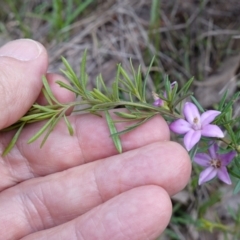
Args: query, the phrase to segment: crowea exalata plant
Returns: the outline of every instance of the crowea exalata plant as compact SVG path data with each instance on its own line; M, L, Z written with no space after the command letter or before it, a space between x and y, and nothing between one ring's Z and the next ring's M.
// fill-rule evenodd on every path
M88 80L88 76L86 72L86 51L80 65L80 77L76 74L68 63L66 59L62 58L65 68L62 73L69 79L71 86L61 81L57 82L60 86L74 92L81 100L76 101L66 104L59 103L52 93L47 81L43 76L43 87L42 91L49 104L45 106L35 103L23 117L19 119L16 123L1 131L8 131L16 128L16 133L5 150L2 155L8 154L16 142L24 126L31 123L45 120L43 127L29 139L28 143L32 142L44 135L41 146L45 143L50 133L61 119L64 119L70 134L75 134L66 114L68 110L78 106L75 112L82 113L89 113L97 115L101 112L105 114L106 121L108 125L110 134L117 150L120 154L123 150L119 136L136 128L156 115L161 114L169 124L170 129L175 133L174 140L183 143L194 163L198 164L205 167L199 178L199 184L206 182L217 176L219 179L228 184L234 182L235 186L235 192L240 191L240 165L239 161L240 145L240 134L239 117L233 117L233 105L239 96L238 92L227 101L227 91L223 96L220 102L216 105L215 109L207 110L203 109L198 101L189 90L192 83L193 79L188 80L180 89L176 80L173 84L166 78L162 84L162 90L158 92L154 92L152 98L147 89L147 82L151 68L154 63L154 59L151 61L150 66L145 76L143 76L140 66L136 71L130 62L132 72L128 73L120 64L117 67L116 76L111 86L106 86L101 74L96 78L96 87L92 89L87 88ZM124 130L118 133L116 126L117 122L114 121L109 113L110 109L115 109L114 114L123 121L134 121ZM127 112L118 111L119 106L127 109ZM210 141L211 146L208 152Z

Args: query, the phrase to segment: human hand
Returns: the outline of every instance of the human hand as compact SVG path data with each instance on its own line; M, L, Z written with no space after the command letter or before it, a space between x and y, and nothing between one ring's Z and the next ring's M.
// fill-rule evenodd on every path
M40 127L42 123L32 124L24 128L22 133L16 145L6 157L0 157L0 238L6 240L22 239L26 240L51 239L105 240L110 239L135 239L139 240L154 239L165 229L171 216L171 205L170 196L181 190L187 183L190 176L191 168L190 161L187 153L179 144L169 141L169 129L163 118L157 116L133 131L121 136L124 153L118 155L109 134L108 128L104 118L88 114L84 115L76 115L69 117L76 133L70 137L64 122L59 123L49 137L44 146L40 148L41 138L28 146L27 141ZM48 65L47 53L43 46L31 40L16 40L0 48L0 90L1 102L0 129L7 127L19 119L31 106L36 100L44 105L44 100L40 93L42 85L42 75L46 74ZM55 79L65 81L62 77L56 74L47 74L47 78L54 94L59 101L66 102L74 100L73 94L55 84ZM2 152L15 132L9 132L0 134L0 148ZM126 122L118 125L119 130L123 129Z

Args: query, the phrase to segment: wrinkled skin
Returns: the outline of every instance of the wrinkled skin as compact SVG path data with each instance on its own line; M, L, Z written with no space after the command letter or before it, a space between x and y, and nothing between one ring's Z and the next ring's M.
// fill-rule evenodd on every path
M169 141L169 128L161 116L157 116L137 129L122 136L122 141L124 153L118 155L109 136L108 129L104 118L87 114L69 116L75 132L74 136L69 136L65 123L61 121L51 134L43 147L39 148L41 138L28 146L27 141L44 123L37 123L25 127L14 149L5 157L0 157L0 239L9 240L21 239L28 240L48 239L85 240L127 239L138 240L155 239L166 227L171 216L172 207L170 197L180 191L187 184L191 170L188 154L179 144ZM40 93L42 85L41 76L47 72L48 62L47 52L43 46L30 40L16 40L0 48L0 90L1 102L0 129L4 128L12 124L24 114L36 100L43 105L47 102ZM56 74L48 73L47 78L53 92L57 99L62 102L74 101L74 94L56 85L55 80L67 81L62 77ZM2 152L15 132L8 132L0 134L0 147ZM118 130L124 129L125 124L118 124Z

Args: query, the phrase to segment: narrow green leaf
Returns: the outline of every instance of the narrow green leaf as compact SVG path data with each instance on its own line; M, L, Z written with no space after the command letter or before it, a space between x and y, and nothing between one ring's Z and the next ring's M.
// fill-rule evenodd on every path
M67 74L67 75L70 80L77 88L81 89L81 85L79 83L78 77L76 75L74 71L68 62L64 57L62 57L62 61L64 65L67 70L68 71L61 71L66 74Z
M155 59L155 56L153 56L153 57L147 71L143 84L143 88L142 91L143 91L142 93L143 101L146 102L146 90L147 82L149 75L151 69Z
M33 110L38 110L49 113L58 112L58 109L53 109L52 106L44 106L37 104L35 104L31 107L33 107Z
M86 68L87 54L87 50L85 50L82 58L80 69L80 81L82 85L85 89L87 83L86 74Z
M112 135L118 132L117 131L117 130L115 126L114 122L111 117L108 111L105 111L105 114L107 122L111 135L112 138L115 146L119 153L122 153L122 148L121 141L118 135Z
M230 107L232 107L233 104L236 100L236 98L237 100L240 94L240 92L238 92L234 94L228 102L222 111L223 112L227 112Z
M165 85L165 90L167 94L167 99L170 100L171 86L171 84L169 80L169 76L167 76L169 75L165 76L164 87Z
M114 81L112 84L112 97L114 101L119 101L119 96L118 83Z
M113 95L115 98L117 102L119 99L119 84L120 68L120 64L116 65L118 66L117 69L117 74L114 82L112 86L113 91Z
M178 87L178 83L176 82L174 86L171 90L171 100L174 100L176 98Z
M95 87L91 93L92 95L93 96L97 99L103 102L111 102L111 100L97 89Z
M114 112L114 114L122 118L132 119L136 119L137 118L136 115L131 114L122 112Z
M77 77L77 76L68 62L66 58L62 57L62 61L64 65L67 70L67 71L62 70L63 73L67 73L71 75L76 81Z
M218 105L219 105L218 108L219 111L222 111L222 109L225 103L228 93L228 89L225 90L227 91L225 91L223 96L220 101Z
M66 116L67 115L64 115L64 119L68 129L70 135L72 136L74 133L73 128L69 120Z
M127 72L120 66L120 72L126 81L127 86L128 84L129 89L131 89L133 91L135 87Z
M137 74L136 79L137 77L138 89L139 94L140 93L142 101L143 99L144 101L143 88L143 84L141 70L141 66L139 65Z
M227 112L225 112L225 117L227 121L231 121L232 120L233 108L231 105L230 107L229 107Z
M121 91L129 94L129 91L123 88L119 87L117 88Z
M63 105L60 103L59 102L54 96L51 90L47 80L45 76L43 76L43 79L42 79L44 87L48 95L51 99L52 100L59 105Z
M133 93L129 92L129 97L131 102L135 102L133 100L132 94Z
M191 96L192 96L193 93L189 93L177 99L173 104L173 108L174 108L185 99Z
M69 90L73 92L78 95L80 95L79 91L75 89L71 86L61 81L56 81L57 84L60 84L58 85Z
M192 101L193 101L198 108L202 113L206 111L203 109L201 105L198 101L194 96L191 96Z
M76 86L75 81L73 81L73 78L71 73L67 70L60 69L61 72L65 75L68 80L69 78L69 80L75 87L75 84Z
M138 88L138 84L135 70L132 63L132 61L130 58L130 64L133 77L135 83L135 87Z
M231 138L231 141L236 145L237 145L237 141L234 130L233 130L231 126L227 125L225 125L225 127L228 133Z
M64 111L60 113L59 116L53 119L47 131L47 132L44 137L41 143L40 148L44 145L48 137L54 128L63 116L65 113Z
M103 87L103 88L105 92L105 94L109 95L109 91L106 86L104 82L101 74L98 76L98 77L102 87ZM100 89L99 89L100 91L102 90Z
M47 91L43 88L42 87L42 92L47 101L49 105L53 105L53 103L51 99L47 93Z
M23 122L18 122L20 121L17 122L12 125L11 125L8 127L0 130L0 132L7 132L15 129L21 127L21 124L22 126Z
M99 76L97 76L96 79L96 88L99 90L101 90L102 86L101 87L101 82L99 78Z
M3 152L2 155L3 156L5 156L9 153L16 143L25 124L26 123L22 123L22 124L15 134L10 142Z
M239 180L234 189L233 194L236 194L240 192L240 180Z
M91 109L93 111L97 111L101 109L102 110L106 109L105 110L108 108L112 108L111 109L115 107L117 105L111 102L103 102L105 103L94 104Z
M49 119L50 116L51 118L54 113L55 112L41 112L43 113L39 113L33 114L29 113L29 115L26 115L19 119L21 120L18 121L27 122L28 122L32 120L38 120L38 121L42 120Z
M186 94L188 91L194 79L194 77L190 78L184 85L184 86L181 87L179 91L179 95L182 94Z
M129 127L128 126L125 130L118 132L117 132L111 135L113 135L113 136L117 135L121 135L131 131L135 129L136 128L149 120L154 116L156 115L152 115L152 116L146 118L141 121L137 122L139 123L134 124Z
M119 79L119 82L123 84L127 89L123 90L128 93L132 91L132 87L131 89L130 86L125 82L121 79Z
M38 139L46 130L51 124L54 120L56 116L56 115L54 116L49 120L47 122L38 132L34 134L35 135L31 137L28 141L28 143L31 143Z

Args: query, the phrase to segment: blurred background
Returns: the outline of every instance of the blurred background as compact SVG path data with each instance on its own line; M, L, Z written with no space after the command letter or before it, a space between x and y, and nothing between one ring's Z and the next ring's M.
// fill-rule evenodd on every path
M0 46L10 40L20 38L32 38L42 43L47 49L49 53L49 71L59 72L62 67L61 56L65 57L70 63L74 70L79 74L79 66L84 50L88 48L87 69L91 85L94 86L95 77L101 73L106 83L111 83L115 76L117 63L121 63L130 72L129 58L135 67L141 66L144 75L153 56L157 56L154 64L150 70L149 89L157 91L162 87L164 78L168 75L171 81L178 81L180 86L193 76L195 80L191 89L204 108L214 107L227 88L230 96L239 89L240 57L240 0L109 0L50 0L46 1L34 0L7 0L0 2ZM197 184L199 168L194 166L191 180L185 190L173 197L173 216L167 230L158 238L165 240L172 239L187 240L240 239L240 194L233 195L231 187L220 184L217 180L200 187ZM238 100L235 106L235 114L239 114L240 109Z

